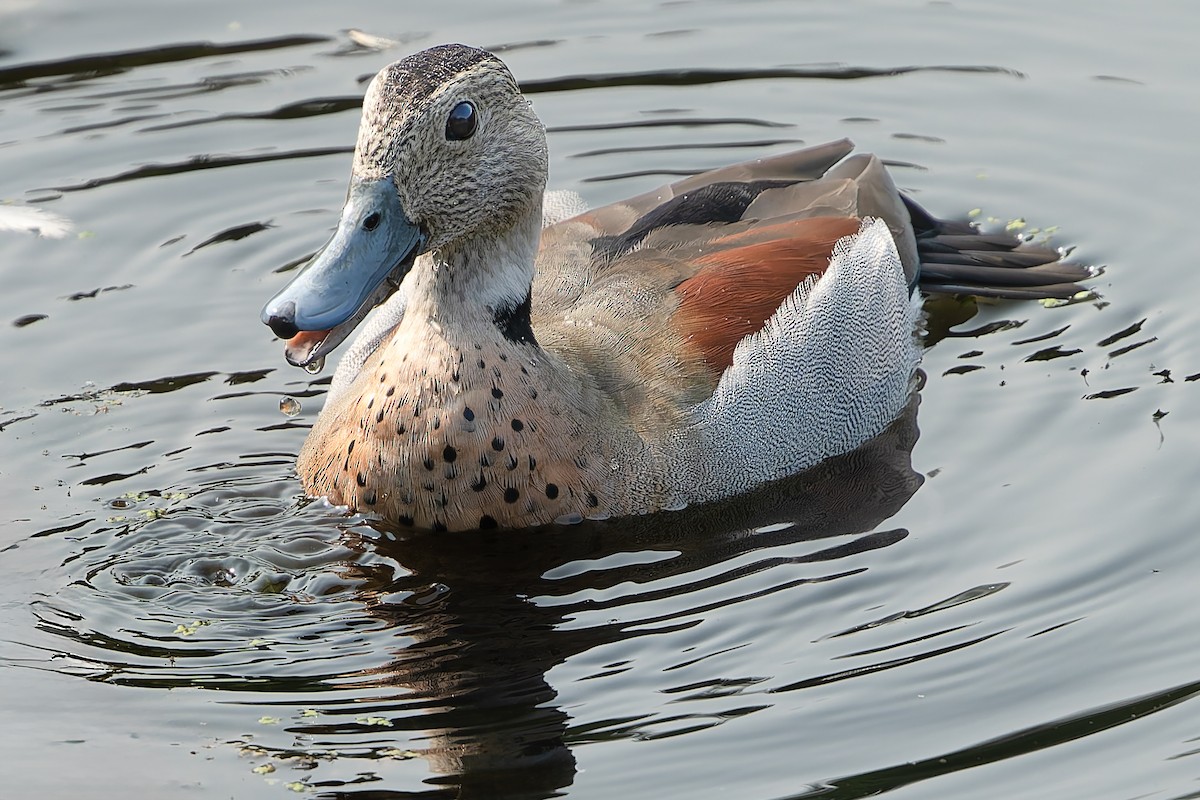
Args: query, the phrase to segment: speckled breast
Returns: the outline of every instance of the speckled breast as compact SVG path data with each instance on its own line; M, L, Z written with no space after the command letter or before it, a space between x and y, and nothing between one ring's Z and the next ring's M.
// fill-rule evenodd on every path
M612 459L594 414L583 412L578 393L536 347L506 342L498 345L458 344L437 336L415 348L405 346L404 337L394 337L367 360L353 387L321 412L300 454L297 469L309 493L362 512L373 512L396 524L441 530L526 526L607 514L619 505Z

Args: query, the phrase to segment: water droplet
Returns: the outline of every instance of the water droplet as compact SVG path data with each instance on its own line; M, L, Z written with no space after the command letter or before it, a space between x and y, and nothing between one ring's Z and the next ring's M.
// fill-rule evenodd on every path
M285 397L280 400L279 405L280 411L288 417L295 417L301 412L301 403L292 397Z
M318 374L323 369L325 361L324 356L320 356L315 359L304 366L304 370L310 374Z

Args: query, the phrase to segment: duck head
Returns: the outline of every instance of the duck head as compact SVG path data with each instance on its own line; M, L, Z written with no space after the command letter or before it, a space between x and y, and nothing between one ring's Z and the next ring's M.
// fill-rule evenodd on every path
M470 270L479 259L463 258L463 254L492 252L528 219L539 219L547 169L545 130L506 66L491 53L461 45L444 45L416 53L381 70L367 89L347 197L335 234L291 282L265 305L260 318L287 343L286 358L298 367L317 363L336 347L372 309L392 295L415 270ZM537 242L535 225L532 246L516 246L518 261L528 261L528 269L497 271L495 275L461 275L460 284L474 284L483 302L514 296L517 303L528 294Z

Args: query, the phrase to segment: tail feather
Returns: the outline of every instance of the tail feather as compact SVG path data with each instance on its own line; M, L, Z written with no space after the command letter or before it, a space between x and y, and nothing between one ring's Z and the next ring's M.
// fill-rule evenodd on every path
M983 286L1006 287L1033 287L1072 283L1080 278L1066 265L1054 264L1037 267L1023 267L1010 265L996 266L984 266L976 264L927 264L922 262L921 288L934 288L925 284L952 284L970 285L977 282Z
M962 250L929 252L919 246L918 251L921 256L921 265L977 265L982 267L1016 269L1032 269L1057 264L1062 255L1057 252L1052 252L1048 255L1044 252L1018 250L1002 251Z
M961 250L990 251L1000 250L1005 252L1013 248L1013 235L1006 233L985 233L975 230L965 234L953 234L943 233L927 240L927 251L932 252L957 252ZM1036 251L1046 254L1049 260L1054 260L1059 254L1056 249L1025 244L1021 246L1023 251Z
M1064 254L1057 249L1026 243L1009 233L984 233L968 222L937 219L908 197L902 195L915 233L920 264L919 286L923 292L1014 299L1069 299L1089 290L1079 282L1095 276L1096 271L1089 266L1063 261Z
M920 288L927 293L961 295L1018 300L1029 300L1052 299L1068 300L1074 298L1081 292L1089 292L1087 288L1076 283L1043 285L1034 287L1004 287L982 286L978 284L947 283L926 285L923 281Z

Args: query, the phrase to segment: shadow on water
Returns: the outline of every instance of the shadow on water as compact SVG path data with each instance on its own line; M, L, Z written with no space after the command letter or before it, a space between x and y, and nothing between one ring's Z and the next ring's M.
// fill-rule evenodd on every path
M654 735L665 724L682 733L720 723L710 715L681 713L667 720L646 712L574 727L546 675L556 666L601 646L688 629L705 617L763 596L844 578L868 569L853 557L903 542L906 530L877 528L902 507L923 482L911 466L918 400L886 432L849 454L735 500L661 515L527 531L426 535L342 520L320 504L296 508L263 497L266 477L240 482L225 476L187 502L221 510L200 526L174 515L82 537L87 543L67 561L77 578L56 595L35 602L39 630L68 640L64 650L25 665L124 686L204 689L221 693L226 703L304 708L271 735L259 732L226 743L261 763L305 764L305 788L324 798L544 798L574 782L576 748L589 742ZM362 778L373 764L424 758L435 775L422 792L387 788L383 777ZM771 707L770 694L724 714L730 718Z

